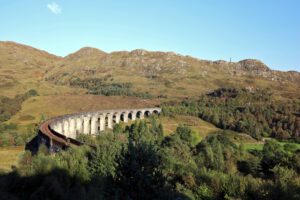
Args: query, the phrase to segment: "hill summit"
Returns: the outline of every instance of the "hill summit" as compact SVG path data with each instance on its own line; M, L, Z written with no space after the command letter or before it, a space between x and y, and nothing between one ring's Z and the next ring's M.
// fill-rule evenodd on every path
M41 81L61 86L61 85L69 87L73 79L83 80L96 79L107 84L116 83L120 84L127 83L132 84L133 90L143 92L159 96L163 95L172 97L196 96L203 92L207 92L220 87L268 87L285 97L288 96L300 96L299 92L300 84L300 73L291 71L287 72L272 70L261 61L253 59L247 59L236 62L228 62L220 60L216 61L203 60L170 52L150 51L139 49L131 51L118 51L107 53L98 49L90 47L85 47L65 57L59 57L37 49L24 45L11 42L0 42L0 78L6 86L21 88L22 84L17 82L21 80L28 81Z

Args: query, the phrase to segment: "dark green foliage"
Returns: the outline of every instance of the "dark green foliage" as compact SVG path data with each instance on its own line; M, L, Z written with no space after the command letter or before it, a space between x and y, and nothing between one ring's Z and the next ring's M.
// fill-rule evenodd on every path
M193 139L194 139L192 134L192 130L189 128L185 126L179 125L176 130L176 134L178 134L181 140L185 141L188 145L192 145L193 143Z
M12 99L7 97L1 96L0 97L0 146L2 146L23 145L26 141L33 133L30 129L27 134L19 134L17 131L17 125L15 124L8 124L2 123L8 120L20 110L23 102L24 101L33 96L37 96L39 94L34 90L32 89L22 95L18 95L14 98Z
M155 145L143 142L137 143L129 142L128 148L122 154L122 158L117 161L118 167L116 172L118 178L116 183L121 190L121 196L127 199L155 199L160 196L160 192L164 185L164 178L159 168L160 164L160 159L157 148Z
M236 163L239 151L239 150L236 145L228 140L224 135L219 134L217 135L213 135L209 136L204 140L197 145L197 150L198 154L197 158L197 162L199 166L205 166L206 168L230 173L236 171Z
M245 159L242 159L237 162L237 166L238 170L246 175L251 174L253 176L261 176L261 162L260 158L254 156L250 156Z
M32 89L30 89L27 93L28 96L30 97L34 96L38 96L38 92L36 90Z
M29 98L33 96L37 96L38 95L36 91L34 90L30 90L24 94L20 95L18 95L14 98L9 98L4 96L0 96L0 122L3 122L8 120L12 116L16 114L21 108L21 106L22 102Z
M240 132L246 133L257 139L261 139L263 137L274 137L280 139L292 139L297 140L300 136L300 100L287 101L289 102L274 100L274 98L268 89L257 89L250 92L246 89L222 88L203 96L196 100L186 100L180 103L172 103L166 104L163 108L163 114L170 116L174 114L181 114L197 116L207 121L212 123L218 127L224 129L229 129Z
M263 157L261 163L263 172L267 175L269 175L269 176L273 174L272 169L277 165L289 165L289 161L290 157L289 155L279 143L274 140L267 140L265 144L263 150Z
M98 138L98 144L96 144L96 148L94 151L90 151L88 155L89 159L89 166L88 164L89 171L93 177L104 177L108 176L111 177L115 177L116 171L117 165L118 167L116 160L120 159L121 155L121 148L122 150L124 144L122 144L120 140L116 137L114 137L109 134L101 136L100 137L102 138Z
M180 125L173 134L164 137L162 127L154 117L148 124L143 121L134 123L124 129L120 126L115 127L114 131L106 132L95 138L89 139L94 142L95 148L91 148L84 146L63 151L51 156L43 145L34 157L27 151L22 157L19 167L9 174L0 176L0 189L1 199L196 199L300 199L300 177L299 173L300 165L299 152L291 146L283 146L274 140L267 140L261 152L250 153L244 150L243 146L234 144L227 137L228 133L221 131L204 138L200 143L194 145L193 132L187 127Z
M70 80L70 85L74 87L78 87L85 88L89 90L88 93L91 94L97 95L114 96L133 96L145 98L152 98L152 96L148 93L141 93L132 91L132 83L105 83L103 79L96 78L88 79L72 78L74 79Z
M17 125L15 124L10 124L2 123L4 124L0 124L0 147L9 146L16 146L23 145L27 142L28 142L31 137L36 134L36 126L34 125L29 125L27 128L27 129L26 133L19 133L17 129Z

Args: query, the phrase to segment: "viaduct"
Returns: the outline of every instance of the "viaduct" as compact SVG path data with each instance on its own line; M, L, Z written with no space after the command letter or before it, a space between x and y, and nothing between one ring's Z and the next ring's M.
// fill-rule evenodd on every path
M45 121L40 125L39 130L38 136L26 145L26 149L36 152L40 144L45 144L52 152L56 152L62 149L65 149L71 146L78 146L84 144L77 140L76 139L76 134L83 134L95 136L99 134L106 129L113 129L114 124L117 124L121 122L128 123L129 120L133 121L137 119L142 119L153 114L157 114L161 113L161 108L156 107L154 108L129 109L105 110L72 114L56 117Z

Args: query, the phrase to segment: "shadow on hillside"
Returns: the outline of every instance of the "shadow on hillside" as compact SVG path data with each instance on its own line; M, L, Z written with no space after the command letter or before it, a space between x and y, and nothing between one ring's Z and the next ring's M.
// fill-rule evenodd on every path
M122 188L118 186L119 184L109 177L96 177L89 181L85 182L81 181L77 178L69 176L66 171L60 169L56 169L48 173L26 177L22 177L16 172L12 172L8 174L4 174L0 175L0 199L6 200L24 200L28 199L37 200L45 200L43 199L52 200L67 200L72 199L76 200L103 199L186 199L185 197L166 188L161 188L159 196L153 194L153 191L147 191L147 188L144 188L144 193L140 194L128 194L128 188Z

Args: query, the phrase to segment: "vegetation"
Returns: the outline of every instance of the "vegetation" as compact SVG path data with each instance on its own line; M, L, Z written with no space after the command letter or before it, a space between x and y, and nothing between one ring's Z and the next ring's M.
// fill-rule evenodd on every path
M16 146L25 145L37 132L37 124L28 125L25 132L27 132L21 134L17 128L17 125L15 124L1 124L0 127L0 147Z
M238 63L214 62L195 59L170 53L141 51L105 53L83 53L60 58L30 47L9 42L0 42L1 81L0 114L0 147L0 168L7 172L9 165L16 165L11 173L0 175L0 199L300 199L300 178L299 143L290 143L299 141L299 72L281 72L268 70L264 64L253 60L243 61ZM165 117L162 121L164 128L156 121L135 123L127 127L115 126L113 130L95 138L81 135L77 138L96 147L95 149L87 146L66 150L51 156L45 147L41 147L38 154L33 156L29 151L22 156L20 163L15 164L21 150L14 146L24 144L36 130L35 124L42 112L49 117L75 112L102 109L129 107L146 107L160 104L161 99L139 100L133 97L151 98L160 96L175 99L186 97L197 98L197 100L187 99L180 103L168 103L163 106ZM272 88L270 89L246 89L223 88L198 98L198 95L210 89L220 87L232 87L237 85L241 87ZM237 134L236 132L245 133L261 141L252 141L244 144L245 134ZM23 95L30 87L35 89ZM36 89L40 95L31 99L27 98L37 95ZM20 128L26 134L20 135Z
M0 176L0 190L2 198L19 199L156 199L300 199L300 151L292 147L284 147L274 140L267 140L262 151L247 152L242 145L233 144L223 133L210 135L198 143L194 143L192 130L181 124L172 135L164 137L162 125L158 123L156 119L152 119L148 125L145 121L138 122L124 128L118 126L112 131L91 139L96 144L96 149L85 146L60 152L50 157L46 147L41 146L37 155L33 156L28 151L23 155L19 167L9 174Z
M7 97L1 96L0 97L0 123L6 121L11 118L11 116L15 115L21 108L22 103L27 99L33 96L37 96L39 94L34 90L32 89L22 95L18 95L14 98L12 99Z
M12 171L12 168L14 168L19 165L18 164L20 159L20 157L24 152L24 146L14 146L10 147L0 147L0 173L3 172L8 172Z
M22 95L18 95L13 99L12 99L5 97L0 97L0 147L9 146L17 146L24 145L33 134L35 134L36 130L36 129L35 125L28 125L27 127L26 134L19 134L17 128L17 124L11 123L3 123L11 118L11 116L15 115L21 108L22 102L29 98L33 96L37 96L39 94L34 90L29 90L29 91Z
M186 100L180 103L168 103L162 108L165 115L170 116L176 114L185 114L199 117L223 129L229 129L240 132L246 133L257 139L261 139L263 137L272 137L280 139L290 139L299 140L300 136L300 100L287 101L289 102L275 100L271 93L266 89L258 89L251 91L245 89L221 88L209 94L202 96L197 100Z
M70 86L83 88L88 89L88 93L91 94L97 95L114 96L132 96L146 98L151 98L152 96L148 93L140 93L132 91L132 83L111 83L109 84L104 82L103 79L98 78L86 79L83 80L79 78L72 78L70 82Z

